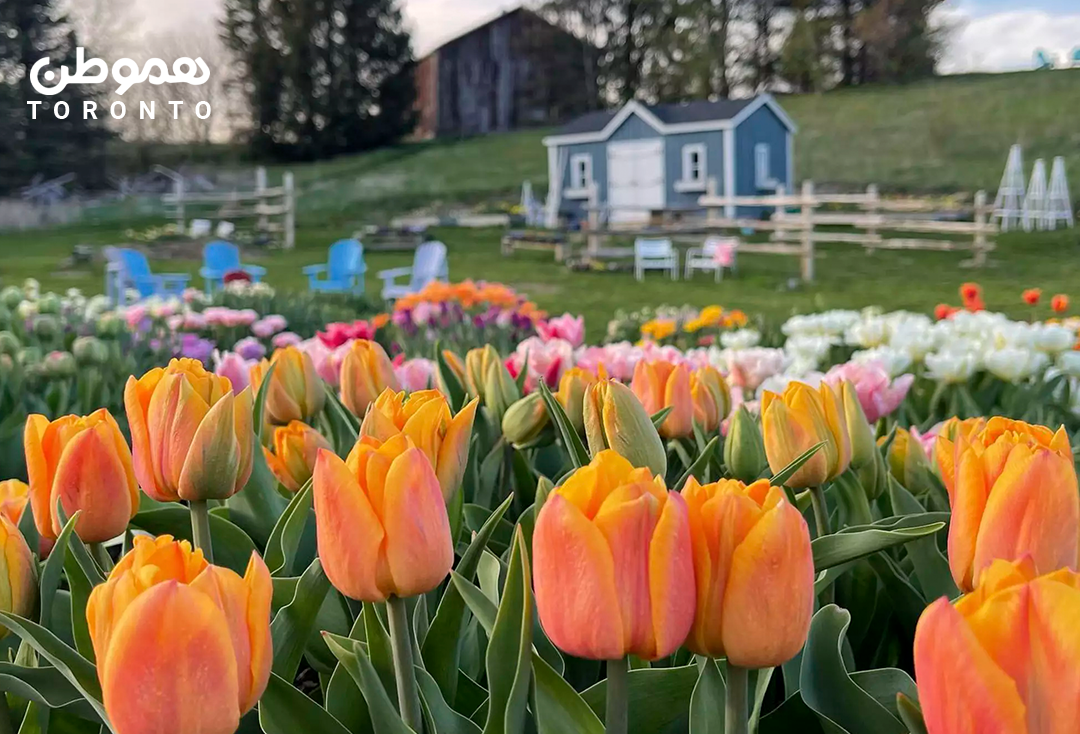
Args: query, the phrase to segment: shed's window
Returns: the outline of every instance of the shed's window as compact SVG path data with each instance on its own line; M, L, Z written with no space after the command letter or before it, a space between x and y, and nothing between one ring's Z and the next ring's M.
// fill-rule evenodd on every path
M758 189L769 189L773 188L778 184L771 174L770 145L763 143L757 143L754 148L755 160L755 184Z
M685 145L682 150L682 181L686 183L703 183L706 175L706 150L704 144L693 144L691 145Z
M592 157L588 154L575 154L571 159L571 169L570 188L576 190L586 190L592 185Z

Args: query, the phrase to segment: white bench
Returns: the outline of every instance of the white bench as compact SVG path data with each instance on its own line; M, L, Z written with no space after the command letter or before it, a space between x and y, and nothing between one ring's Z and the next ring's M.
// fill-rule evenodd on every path
M739 239L732 237L709 237L701 248L692 248L687 251L685 265L685 278L690 279L695 271L712 272L717 283L722 279L724 267L734 272L736 268L736 256L739 245Z
M638 281L642 281L646 270L657 270L669 272L672 280L678 280L679 262L679 255L669 238L638 238L635 242L634 248L635 266L635 277Z

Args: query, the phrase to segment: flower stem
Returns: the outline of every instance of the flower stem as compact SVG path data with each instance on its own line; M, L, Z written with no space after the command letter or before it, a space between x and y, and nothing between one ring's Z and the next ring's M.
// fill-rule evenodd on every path
M405 724L416 732L422 732L422 719L414 668L412 643L405 600L391 595L387 602L388 618L397 689L399 710Z
M620 659L607 661L607 670L605 729L606 734L628 734L628 662L625 657Z
M108 575L114 565L112 559L103 543L91 543L90 548L98 564L105 575Z
M213 553L210 527L209 508L206 500L191 500L189 504L192 526L194 543L195 547L202 550L204 556L208 562L213 563Z
M748 669L728 664L727 669L725 719L724 734L747 734L748 728Z
M831 534L831 530L827 504L822 486L818 485L810 488L810 496L815 518L816 532L816 538ZM834 599L834 589L831 584L820 595L820 604L824 606L832 603Z

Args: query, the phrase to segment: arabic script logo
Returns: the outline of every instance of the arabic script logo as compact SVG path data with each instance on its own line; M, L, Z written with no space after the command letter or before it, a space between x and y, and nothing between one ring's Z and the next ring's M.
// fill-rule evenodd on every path
M187 57L182 57L173 62L171 75L165 62L160 59L149 59L141 69L135 61L125 58L119 59L112 65L111 74L117 85L116 94L122 95L134 85L148 81L155 85L178 83L201 86L211 78L209 69L201 57L193 60ZM73 75L66 66L60 66L59 82L55 71L46 68L52 61L48 58L41 59L31 68L30 81L32 86L40 95L55 96L71 84L100 84L108 78L110 71L108 64L104 60L95 58L86 61L84 48L78 47L76 51L76 69ZM41 83L42 76L46 82L56 82L51 87Z

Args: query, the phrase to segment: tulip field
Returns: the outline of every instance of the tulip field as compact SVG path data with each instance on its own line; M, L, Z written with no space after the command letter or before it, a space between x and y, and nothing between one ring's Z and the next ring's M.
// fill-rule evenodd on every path
M0 734L256 734L676 734L1067 734L1080 727L1080 503L1073 443L1080 428L1080 326L1065 296L1024 291L1025 321L986 311L980 285L964 284L956 301L918 312L875 310L806 312L776 324L730 305L614 312L605 335L587 334L580 315L551 316L504 284L436 283L383 309L364 300L288 296L261 285L234 284L212 300L197 292L116 309L100 298L42 292L36 281L0 290L0 641L8 653L0 668Z

